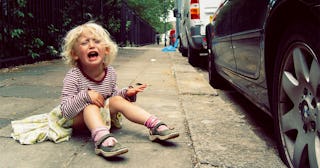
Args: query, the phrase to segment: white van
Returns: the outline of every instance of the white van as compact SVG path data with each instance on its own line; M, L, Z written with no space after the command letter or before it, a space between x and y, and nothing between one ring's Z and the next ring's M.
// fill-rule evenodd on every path
M188 60L191 65L196 66L202 66L200 63L207 64L207 45L205 35L205 31L206 25L210 22L210 18L218 8L223 0L176 0L174 15L177 19L176 18L177 24L176 28L178 33L177 35L180 43L179 50L184 56L188 56Z

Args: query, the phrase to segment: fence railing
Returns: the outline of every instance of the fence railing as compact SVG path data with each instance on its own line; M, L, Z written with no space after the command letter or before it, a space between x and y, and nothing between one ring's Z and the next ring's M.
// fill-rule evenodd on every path
M121 9L121 28L120 41L123 46L123 44L125 45L129 43L131 46L134 45L146 45L155 43L155 39L156 33L155 29L142 19L131 9L124 3L123 2Z
M23 13L26 14L31 13L33 17L28 19L26 24L17 21L17 16L11 15L17 11L12 11L19 7L17 0L0 0L0 68L2 68L14 64L29 63L29 62L51 58L47 52L49 46L59 49L61 39L70 28L80 23L86 22L90 20L96 20L108 27L107 23L111 23L108 20L111 12L109 6L103 6L104 0L84 0L74 1L74 5L79 5L73 7L69 6L71 1L65 0L27 0L27 5L23 9ZM114 39L120 46L124 46L128 45L133 46L140 46L155 43L155 29L137 15L133 10L128 7L126 3L123 3L115 6L119 9L111 9L115 11L120 11L120 16L114 12L112 18L120 21L120 25L119 30L114 33L110 32ZM24 45L28 45L32 48L32 43L30 42L26 44L22 41L26 39L13 38L12 33L7 31L21 27L31 33L23 36L33 36L31 38L38 38L42 40L46 47L41 47L34 51L41 55L40 57L32 58L29 54L30 51L21 51L22 46L12 45L18 42ZM71 16L70 22L66 27L66 17L63 13L67 10L73 11L73 13L78 17ZM93 6L88 6L89 3ZM104 18L100 20L99 18Z
M18 1L14 0L0 0L0 68L17 64L30 63L36 61L50 59L58 56L53 56L49 54L45 54L48 48L54 48L55 45L58 48L57 38L62 29L49 33L49 28L54 25L57 28L62 25L62 15L60 11L64 6L63 0L49 0L45 1L37 0Z

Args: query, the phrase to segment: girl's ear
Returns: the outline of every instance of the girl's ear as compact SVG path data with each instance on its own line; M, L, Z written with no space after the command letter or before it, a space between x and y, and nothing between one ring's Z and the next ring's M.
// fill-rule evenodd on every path
M109 55L110 51L110 49L111 48L107 47L106 46L105 55Z
M74 60L78 60L79 58L75 51L73 49L71 52L71 55Z

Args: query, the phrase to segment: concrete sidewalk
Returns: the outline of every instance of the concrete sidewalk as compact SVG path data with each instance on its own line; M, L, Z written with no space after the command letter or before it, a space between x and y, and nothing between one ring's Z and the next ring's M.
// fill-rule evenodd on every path
M32 145L21 145L10 138L11 128L10 121L24 118L31 115L44 113L48 112L60 103L60 93L64 76L69 68L59 60L18 67L17 68L0 70L0 166L5 168L26 167L38 168L47 167L92 167L96 168L100 167L161 168L171 168L244 167L283 167L282 163L276 154L276 150L272 149L249 128L243 125L244 121L239 113L229 108L229 104L219 96L214 96L216 92L208 83L203 75L187 63L187 59L177 52L161 52L163 46L152 45L138 48L122 48L113 65L117 71L119 88L138 83L148 83L148 87L144 92L138 95L137 104L151 113L156 115L180 132L180 137L166 142L149 142L148 137L148 131L145 127L130 122L125 119L123 128L119 130L112 130L118 140L129 148L129 152L119 157L107 159L95 155L94 146L88 134L75 134L70 141L57 144L50 142L45 142ZM234 128L228 133L224 127Z
M113 65L117 69L119 87L123 87L137 83L147 83L149 86L147 90L139 95L137 104L141 106L148 111L158 116L181 133L179 138L163 143L153 143L148 140L148 132L145 127L124 120L124 125L123 129L113 131L117 139L123 144L129 147L129 152L120 157L107 160L94 154L94 147L89 135L85 134L77 134L68 142L57 144L50 142L46 142L33 145L21 145L10 138L11 128L10 121L23 118L32 115L45 113L49 111L59 104L59 98L63 79L68 67L63 64L61 60L28 65L2 71L0 79L0 109L1 127L0 134L1 138L0 157L0 167L110 167L193 167L191 142L186 125L185 116L184 112L181 108L179 97L178 87L175 78L174 65L172 61L173 53L161 53L161 46L154 46L120 49L119 55Z

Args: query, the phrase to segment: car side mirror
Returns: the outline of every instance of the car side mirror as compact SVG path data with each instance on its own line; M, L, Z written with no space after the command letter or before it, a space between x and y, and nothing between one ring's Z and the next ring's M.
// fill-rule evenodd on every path
M181 15L178 11L178 9L174 9L173 11L174 17L179 18L181 17Z

